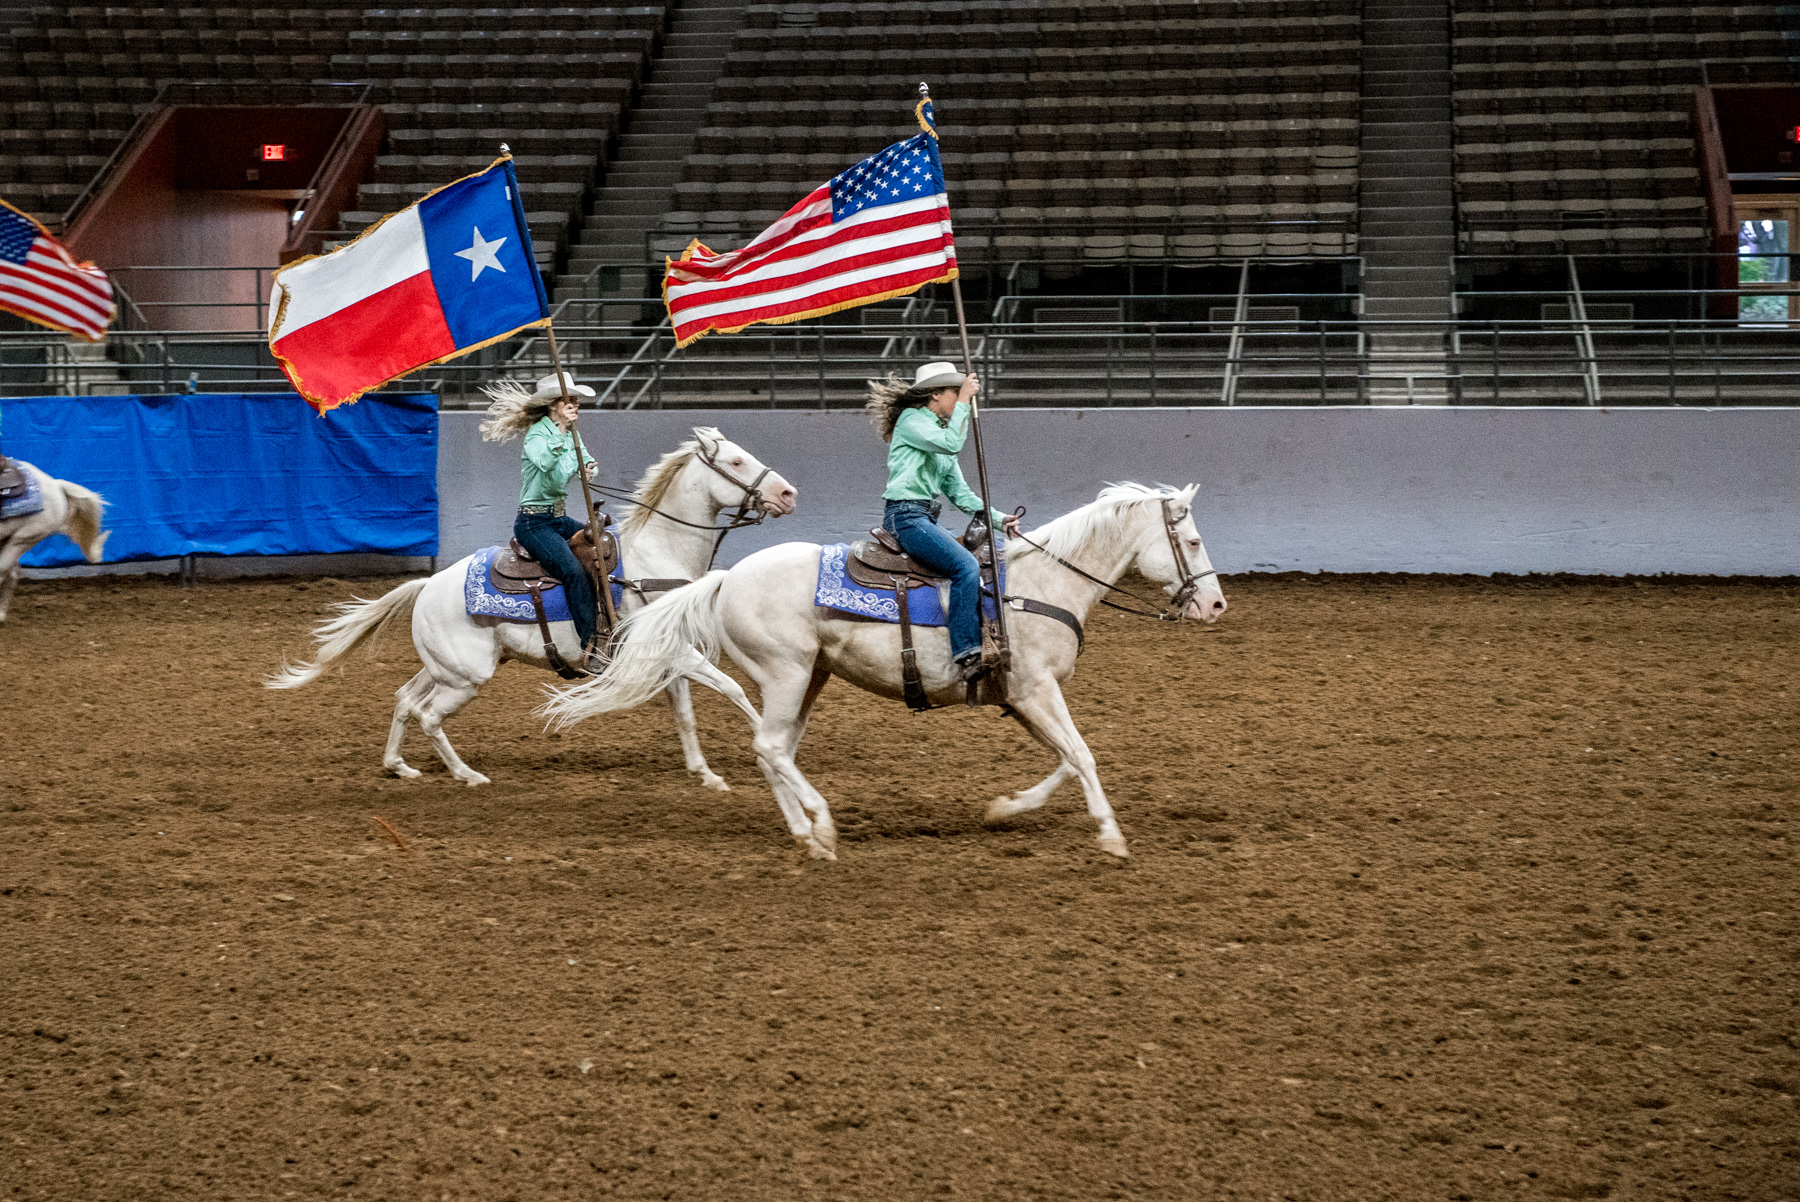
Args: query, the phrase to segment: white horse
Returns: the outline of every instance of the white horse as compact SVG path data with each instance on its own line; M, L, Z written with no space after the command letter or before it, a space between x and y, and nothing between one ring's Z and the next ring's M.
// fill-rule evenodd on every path
M639 705L691 667L695 647L710 660L722 646L761 688L762 721L753 745L793 836L814 858L835 859L836 831L825 800L802 775L794 759L811 707L833 674L879 696L903 697L898 625L838 618L814 604L822 547L792 542L760 551L631 615L621 627L622 645L601 676L554 692L541 710L563 727L592 715ZM1013 654L1003 699L1024 729L1061 759L1057 769L1040 783L988 805L989 822L1039 807L1067 779L1079 779L1104 852L1124 858L1128 850L1096 773L1095 761L1069 715L1060 686L1074 670L1081 640L1075 628L1114 582L1133 566L1175 597L1170 614L1213 622L1227 607L1191 515L1194 486L1179 491L1124 484L1105 489L1096 501L1006 544L1007 595L1064 610L1069 622L1009 603L1006 619ZM913 632L923 684L931 701L944 706L964 700L965 687L949 655L948 634L944 628L918 628Z
M59 532L66 534L79 548L90 564L100 562L108 533L101 529L105 501L100 495L80 485L52 477L25 461L12 460L27 477L35 479L41 493L43 507L39 512L0 521L0 623L5 620L19 576L19 562L22 556L41 540Z
M308 663L282 666L265 687L288 690L308 684L395 619L411 612L414 645L425 667L399 689L383 763L388 770L405 779L420 776L399 754L407 725L415 718L451 774L472 787L490 782L461 759L441 729L445 719L473 699L506 659L549 669L538 626L466 613L464 586L471 555L425 579L409 581L377 599L337 605L338 615L315 628L316 656ZM692 580L702 576L712 559L717 518L726 508L762 508L779 517L793 512L798 498L792 484L713 428L705 427L646 471L633 494L635 502L621 524L620 542L625 574L633 581ZM667 688L688 767L710 788L728 792L729 786L709 768L699 747L687 681L673 678ZM736 681L693 654L688 675L725 695L756 724L758 716ZM582 660L573 621L550 623L553 642L566 663ZM627 588L624 606L628 612L644 605L643 597Z

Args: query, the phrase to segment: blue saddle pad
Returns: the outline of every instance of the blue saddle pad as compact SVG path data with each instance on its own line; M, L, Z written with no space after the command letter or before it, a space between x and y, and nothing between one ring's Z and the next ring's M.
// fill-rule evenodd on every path
M823 546L815 596L815 606L839 610L875 620L898 624L899 612L895 589L869 589L851 580L846 571L848 544ZM915 626L944 626L948 625L947 604L947 586L942 593L935 587L916 587L908 591L909 618ZM992 599L984 595L982 601L983 615L991 619L995 612ZM1001 563L1001 585L1004 592L1005 568Z
M478 552L471 558L465 579L465 608L469 615L494 617L509 621L535 623L538 618L529 594L508 594L495 591L490 583L490 567L503 548L491 545ZM552 578L540 589L546 620L552 622L572 620L564 588ZM610 579L615 610L623 606L623 558Z
M23 471L26 484L25 491L16 497L0 502L0 520L29 516L40 512L45 508L40 484L36 473L31 471Z

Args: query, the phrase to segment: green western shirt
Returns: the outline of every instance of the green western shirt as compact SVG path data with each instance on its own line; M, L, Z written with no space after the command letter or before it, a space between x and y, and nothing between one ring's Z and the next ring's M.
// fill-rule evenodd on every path
M547 415L532 425L525 435L523 447L523 480L519 505L550 506L565 503L568 483L575 473L577 466L577 455L573 433L561 430ZM583 462L592 462L591 456L584 456Z
M961 472L957 457L966 440L971 419L971 407L959 404L948 421L941 421L924 406L904 410L894 425L888 458L889 481L883 495L887 500L917 500L929 502L941 494L965 514L976 515L982 511L981 499L970 488ZM999 525L1004 516L997 510L991 510L989 523Z

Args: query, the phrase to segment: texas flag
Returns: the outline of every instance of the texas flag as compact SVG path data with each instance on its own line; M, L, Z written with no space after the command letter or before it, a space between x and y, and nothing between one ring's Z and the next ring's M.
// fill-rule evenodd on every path
M269 335L271 350L298 392L322 414L411 371L469 353L529 327L548 324L548 300L535 261L512 161L504 158L483 171L441 188L405 210L391 215L339 250L291 263L274 274Z

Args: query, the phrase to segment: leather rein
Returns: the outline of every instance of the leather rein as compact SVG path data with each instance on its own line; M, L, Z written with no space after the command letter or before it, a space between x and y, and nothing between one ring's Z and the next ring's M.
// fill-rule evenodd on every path
M1199 573L1192 572L1179 535L1169 499L1163 498L1161 504L1163 525L1181 582L1167 607L1159 610L1154 608L1138 609L1116 603L1103 596L1098 599L1100 603L1123 612L1165 621L1180 621L1184 619L1186 608L1198 591L1201 581L1210 576L1218 576L1217 570L1211 568ZM1142 605L1153 607L1157 603L1133 592L1096 577L1057 555L1021 532L1017 537L1073 573L1109 591L1128 597ZM1015 511L1015 517L1023 518L1025 511L1023 505Z
M594 490L612 499L646 509L667 520L686 527L717 532L706 569L710 572L726 534L737 529L761 524L767 517L766 503L760 491L761 482L773 471L768 465L747 485L717 463L716 453L703 448L696 452L695 458L733 485L742 490L742 496L724 525L703 524L686 521L636 499L625 491L597 485L593 486ZM669 584L668 580L642 583Z

